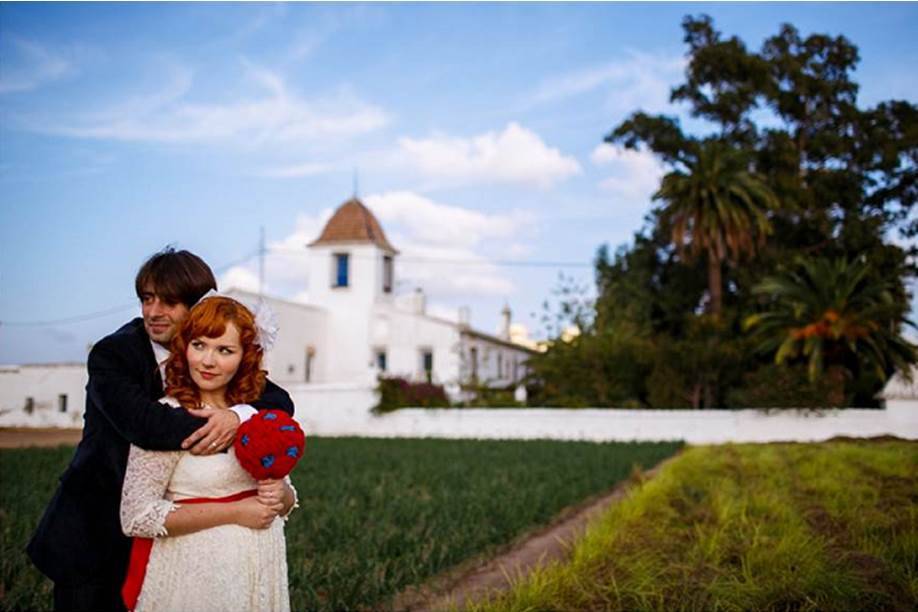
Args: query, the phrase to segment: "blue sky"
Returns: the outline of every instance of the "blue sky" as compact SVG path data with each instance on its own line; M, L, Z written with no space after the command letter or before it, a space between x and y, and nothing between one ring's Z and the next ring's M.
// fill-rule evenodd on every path
M689 129L705 130L667 102L670 87L681 81L685 54L680 23L685 14L709 13L725 35L738 35L755 50L786 21L804 33L844 34L860 48L861 62L856 74L862 107L893 97L918 102L918 7L914 4L180 4L4 4L0 4L0 363L84 360L86 346L135 314L132 278L144 259L170 242L200 254L216 269L222 286L256 287L259 228L264 226L271 253L265 257L267 292L290 299L309 300L303 244L315 238L331 211L352 194L355 168L359 175L359 195L376 213L403 260L397 264L398 292L425 287L431 312L447 317L469 304L475 327L494 332L504 302L537 337L541 305L557 282L558 266L500 265L504 262L574 262L563 272L591 285L591 262L599 244L621 245L640 228L662 168L652 157L599 146L609 129L636 109L680 115ZM110 314L69 322L61 320L109 310Z

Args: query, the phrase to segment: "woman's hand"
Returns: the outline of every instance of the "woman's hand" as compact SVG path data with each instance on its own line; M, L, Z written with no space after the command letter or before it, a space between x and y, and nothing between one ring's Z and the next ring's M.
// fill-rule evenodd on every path
M237 506L237 524L254 529L265 529L271 526L278 514L276 510L260 502L258 498L253 496L236 502Z
M281 514L285 512L285 503L287 495L287 490L286 483L282 480L268 479L258 481L258 489L257 500L262 504L274 510L277 514Z

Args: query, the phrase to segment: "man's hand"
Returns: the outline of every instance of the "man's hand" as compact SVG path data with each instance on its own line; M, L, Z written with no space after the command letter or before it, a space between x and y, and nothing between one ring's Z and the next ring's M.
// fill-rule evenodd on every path
M237 430L240 424L239 418L233 411L225 409L215 409L206 407L189 411L192 415L208 419L207 423L194 432L182 442L182 449L189 449L193 455L208 455L217 453L225 449L233 442Z

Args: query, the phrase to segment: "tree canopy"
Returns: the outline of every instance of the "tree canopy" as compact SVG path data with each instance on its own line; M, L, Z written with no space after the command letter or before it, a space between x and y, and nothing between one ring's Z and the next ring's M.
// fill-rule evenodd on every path
M843 36L803 35L788 23L754 50L737 37L724 37L708 16L687 16L682 22L688 59L684 82L672 89L670 99L710 126L709 134L686 133L676 116L635 111L605 135L607 144L653 152L668 168L643 229L611 256L606 245L599 246L596 262L597 298L589 327L571 343L554 342L552 350L532 361L537 398L550 402L552 388L563 388L565 401L582 405L701 406L742 406L748 397L766 398L776 405L798 405L805 394L809 403L840 404L838 384L825 384L812 365L813 350L779 351L800 326L770 327L775 344L768 351L743 328L743 320L769 320L779 294L777 282L789 262L805 260L812 271L842 266L883 295L882 306L858 313L857 324L878 331L880 340L856 341L845 354L844 404L870 406L895 367L908 370L916 351L901 335L908 310L908 281L918 273L918 219L914 213L918 187L918 108L906 100L887 100L867 109L859 105L853 73L860 59L857 47ZM577 376L577 388L563 382L579 360L605 382ZM811 314L824 323L828 310L819 307ZM789 392L785 398L773 390L782 384Z

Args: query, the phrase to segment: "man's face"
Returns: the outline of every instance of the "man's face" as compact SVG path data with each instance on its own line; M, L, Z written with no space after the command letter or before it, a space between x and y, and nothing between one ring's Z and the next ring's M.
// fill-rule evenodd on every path
M152 284L147 284L141 294L142 313L145 330L152 340L168 348L172 339L177 332L179 327L189 313L189 309L181 302L169 303L163 300L156 292Z

